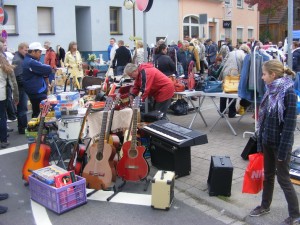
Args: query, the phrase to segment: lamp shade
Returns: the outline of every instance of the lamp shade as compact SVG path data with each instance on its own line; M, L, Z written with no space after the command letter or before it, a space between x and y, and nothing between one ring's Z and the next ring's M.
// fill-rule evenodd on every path
M133 8L134 6L134 4L132 0L125 0L124 3L124 7L129 10Z

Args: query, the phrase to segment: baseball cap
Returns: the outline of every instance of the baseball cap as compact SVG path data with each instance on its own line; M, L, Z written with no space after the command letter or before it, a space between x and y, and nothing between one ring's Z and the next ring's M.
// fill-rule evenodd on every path
M28 50L42 50L40 51L46 50L46 49L42 47L41 43L37 42L34 42L30 44Z

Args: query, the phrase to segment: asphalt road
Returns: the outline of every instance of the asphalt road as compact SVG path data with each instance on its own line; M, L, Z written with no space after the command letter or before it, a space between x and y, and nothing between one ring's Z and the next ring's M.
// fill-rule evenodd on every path
M10 135L9 140L11 144L8 149L0 149L0 191L9 193L10 197L6 200L0 202L0 204L8 207L9 209L7 213L0 215L0 225L22 225L41 224L66 225L70 224L74 225L79 224L147 224L190 224L217 225L225 224L218 220L193 207L186 204L176 198L176 194L172 205L169 211L151 209L151 206L128 204L124 203L101 201L96 200L96 193L93 201L93 195L85 205L79 207L63 214L59 215L31 201L29 187L25 187L21 175L22 168L27 155L26 149L13 152L16 148L14 147L26 144L27 141L24 135L20 135L16 132L16 122L9 124L10 127L15 129ZM149 195L151 192L151 184L146 192L143 191L143 184L136 183L128 183L123 190L124 193L129 192ZM143 201L143 199L138 200Z

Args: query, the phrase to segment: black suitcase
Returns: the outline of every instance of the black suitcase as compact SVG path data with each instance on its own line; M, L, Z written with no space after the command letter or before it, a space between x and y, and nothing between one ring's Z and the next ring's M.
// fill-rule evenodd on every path
M241 155L241 157L245 160L247 160L249 155L252 154L257 153L257 140L255 136L251 136L253 137L250 137Z
M211 196L221 195L226 196L231 196L231 188L233 171L233 167L229 156L211 156L211 160L209 174L207 182L208 186L209 194Z

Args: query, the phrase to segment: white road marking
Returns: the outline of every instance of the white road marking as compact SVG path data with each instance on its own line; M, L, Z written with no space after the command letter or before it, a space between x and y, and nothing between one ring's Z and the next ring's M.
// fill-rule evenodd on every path
M3 155L11 153L20 151L28 149L28 144L26 144L22 145L13 147L0 150L0 155Z
M32 200L31 201L31 205L32 211L36 224L37 225L52 225L52 224L47 213L46 208Z

